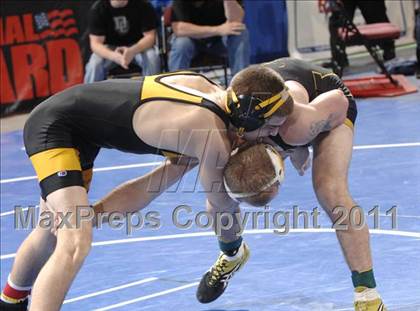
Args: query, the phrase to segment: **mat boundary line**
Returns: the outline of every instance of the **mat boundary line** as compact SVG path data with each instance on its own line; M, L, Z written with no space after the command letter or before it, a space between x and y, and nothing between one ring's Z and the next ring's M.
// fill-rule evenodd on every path
M353 150L358 150L381 149L391 148L412 147L420 147L420 142L415 142L411 143L404 143L388 144L366 145L353 146ZM145 163L139 163L127 165L111 166L107 167L95 168L92 170L95 172L107 171L118 170L141 167L156 166L164 162L147 162ZM25 177L20 177L4 179L0 179L0 184L4 184L8 183L24 181L36 179L36 176L23 176Z
M94 242L93 241L92 246L105 246L109 245L122 244L142 242L150 241L175 239L197 237L214 236L214 231L205 231L203 232L198 232L179 234L166 235L156 236L142 237L122 239ZM375 229L371 229L370 233L374 234L378 234L398 236L418 238L420 239L420 232L407 231L389 230ZM316 229L311 228L307 229L290 229L289 233L335 233L335 229L330 228L326 228ZM252 229L250 230L244 230L243 234L266 234L270 233L278 235L279 234L274 233L274 229ZM0 255L0 260L10 259L15 257L16 253Z

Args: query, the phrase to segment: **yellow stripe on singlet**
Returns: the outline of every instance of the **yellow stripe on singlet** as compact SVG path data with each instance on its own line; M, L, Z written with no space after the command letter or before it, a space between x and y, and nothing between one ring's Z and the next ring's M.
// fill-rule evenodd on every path
M47 177L61 171L68 171L77 170L81 171L81 167L78 150L71 148L55 148L44 151L38 153L31 156L30 159L36 172L39 181L41 181Z
M200 75L196 73L187 71L179 71L181 72L167 73L158 75L150 76L145 76L140 97L141 101L145 101L153 99L163 99L173 100L195 104L201 104L203 97L196 95L190 94L183 91L175 88L174 86L168 85L160 81L162 78L170 76L187 74L188 75Z
M352 121L350 119L346 118L344 122L344 124L348 126L350 129L354 130L354 125Z
M182 155L179 153L167 151L161 151L163 156L167 157L168 158L172 158L179 157Z

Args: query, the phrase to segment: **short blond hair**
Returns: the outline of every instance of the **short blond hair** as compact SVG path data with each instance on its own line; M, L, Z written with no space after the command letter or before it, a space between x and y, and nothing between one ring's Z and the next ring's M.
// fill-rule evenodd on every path
M256 144L247 147L239 151L235 154L231 156L224 170L224 175L225 183L232 193L248 193L255 194L241 200L255 206L263 206L273 199L273 195L277 194L279 183L267 187L273 180L276 176L272 161L266 150L266 144Z

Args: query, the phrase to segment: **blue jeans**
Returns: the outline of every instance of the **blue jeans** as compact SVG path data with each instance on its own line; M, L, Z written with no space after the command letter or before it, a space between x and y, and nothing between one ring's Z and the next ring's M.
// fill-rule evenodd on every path
M91 83L97 81L101 81L107 78L108 71L118 65L110 60L103 58L93 52L86 66L86 70L84 78L84 83ZM141 53L136 54L133 60L137 63L138 66L142 68L142 75L152 75L160 73L160 60L158 52L155 48L151 48Z
M245 68L250 64L250 48L248 31L246 29L239 35L233 35L221 37L210 42L206 40L199 40L188 37L178 37L173 35L171 39L171 49L169 55L169 59L168 63L170 71L174 71L189 68L191 61L197 53L205 51L205 52L218 55L226 55L227 52L232 75Z

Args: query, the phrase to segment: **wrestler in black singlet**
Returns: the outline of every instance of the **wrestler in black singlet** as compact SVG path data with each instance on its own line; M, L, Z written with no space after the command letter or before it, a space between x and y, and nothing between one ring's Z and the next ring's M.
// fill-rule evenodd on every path
M33 110L24 128L24 139L26 151L31 160L37 174L44 200L49 193L62 188L76 185L83 186L88 189L92 174L93 163L101 147L139 154L159 154L164 155L175 154L169 150L161 150L145 143L137 136L133 128L132 121L134 113L141 104L155 100L161 100L198 105L208 109L217 114L228 127L229 123L227 115L218 105L202 97L184 92L162 82L163 78L172 75L200 75L192 72L176 72L141 78L140 80L113 80L75 86L53 96L46 100ZM157 120L158 123L166 120Z
M282 58L271 62L262 64L279 73L285 81L291 80L296 81L303 85L307 91L309 96L309 100L311 101L321 94L336 89L341 89L349 101L349 106L347 112L347 119L345 120L345 124L353 129L357 115L357 108L356 103L349 89L344 84L339 77L329 70L302 60L289 58ZM279 134L276 137L269 137L285 150L295 148L297 147L289 145L283 141Z

